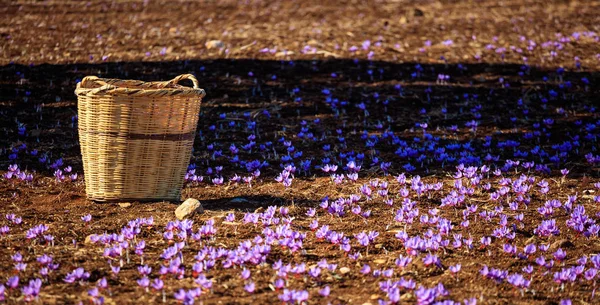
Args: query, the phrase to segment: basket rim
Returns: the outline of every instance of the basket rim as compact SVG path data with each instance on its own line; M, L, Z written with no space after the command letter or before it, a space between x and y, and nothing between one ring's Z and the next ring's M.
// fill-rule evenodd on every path
M197 79L191 74L184 74L167 81L146 82L138 80L127 80L108 78L100 78L96 76L87 76L83 78L81 82L77 83L75 93L78 97L83 96L91 97L108 95L113 96L144 97L184 96L193 97L202 99L206 94L204 89L199 88ZM190 87L179 85L178 82L186 79L191 80L195 86Z

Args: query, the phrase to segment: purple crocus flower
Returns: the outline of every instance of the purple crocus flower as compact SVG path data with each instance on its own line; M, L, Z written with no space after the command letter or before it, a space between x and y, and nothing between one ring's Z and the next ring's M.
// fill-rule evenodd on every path
M363 274L369 274L371 271L371 269L369 265L365 264L366 265L363 265L360 271Z
M108 283L105 277L104 277L99 280L98 280L97 284L96 284L99 289L107 289L108 287Z
M524 247L524 253L527 255L531 255L535 253L536 252L536 248L535 244L529 244Z
M548 220L544 220L534 231L534 233L542 237L546 237L552 235L559 235L560 232L556 224L556 220L555 219L552 219Z
M3 235L7 235L10 231L10 227L6 226L1 226L0 229L0 234Z
M77 281L82 281L87 280L90 276L89 272L85 272L84 268L79 267L74 270L68 274L67 275L64 279L65 282L69 283L73 283Z
M16 252L15 254L11 256L12 260L17 263L22 262L23 258L20 252Z
M458 273L461 269L461 264L457 264L453 266L450 266L449 269L452 273Z
M559 248L554 254L554 258L559 261L561 261L565 259L567 255L567 253L561 248Z
M5 285L12 289L14 289L18 287L19 285L19 277L15 275L15 276L10 277Z
M507 278L507 282L518 288L528 288L530 284L530 281L525 279L523 275L515 273L516 274L510 274Z
M28 239L32 239L36 238L41 235L48 230L48 226L44 225L45 224L40 224L29 229L26 233L26 238Z
M346 165L348 170L348 171L352 173L356 173L360 171L361 167L354 162L356 161L351 161Z
M94 287L88 290L88 296L93 297L91 298L95 298L99 296L100 295L98 287Z
M584 274L584 278L585 276L586 280L590 281L594 279L596 277L598 270L594 268L589 268Z
M253 293L255 290L255 284L254 282L250 282L248 283L244 286L244 289L249 293Z
M572 301L569 299L563 299L560 301L560 305L572 305Z
M214 178L213 177L212 181L214 185L222 185L224 180L222 176Z
M145 242L144 240L140 240L135 247L135 254L140 256L143 255L145 247Z
M28 285L23 287L22 291L25 301L32 301L36 299L37 299L38 295L39 295L42 284L42 280L38 278L30 280L30 281Z
M142 276L146 276L150 274L152 270L152 268L147 265L143 265L145 266L140 266L138 267L138 271Z
M412 260L413 259L409 256L406 256L400 255L398 259L396 259L395 263L398 267L403 268L405 268ZM365 266L367 266L366 264Z
M423 260L423 263L427 266L432 265L432 264L437 266L441 268L441 262L437 255L435 255L430 253L429 252Z
M19 271L17 272L22 272L26 270L27 264L23 263L20 262L20 263L15 264L15 270Z
M415 295L417 299L417 303L420 304L432 304L436 297L436 290L434 289L429 289L421 286L414 291Z
M81 217L81 218L83 222L87 223L91 221L92 219L92 215L88 214Z
M234 222L235 220L235 214L233 213L228 213L230 214L226 215L225 220L228 222Z
M175 299L182 302L186 299L187 295L187 292L183 289L179 289L178 291L174 293L174 295Z
M308 291L302 290L292 290L284 289L283 293L280 295L278 295L278 298L285 303L294 304L294 303L299 304L305 302L309 299L309 295Z
M390 302L394 304L397 303L399 303L401 298L401 292L399 288L397 287L391 287L387 292L387 296Z
M158 278L156 278L151 284L152 289L156 290L157 291L162 290L164 288L164 284L162 280Z
M241 278L244 280L246 280L250 278L251 274L250 270L246 269L244 269L241 273Z
M326 286L319 290L319 294L324 297L325 297L329 296L330 292L330 288L327 284Z
M313 267L308 270L308 274L312 277L314 278L318 278L320 276L321 272L321 268L317 267Z
M355 237L358 241L360 245L364 246L368 246L370 242L370 241L366 233L365 232L361 232L356 235L355 236Z
M242 181L250 186L251 186L251 183L253 179L253 176L249 176L245 177L242 177Z
M274 283L275 288L279 289L283 289L281 288L285 287L285 283L284 279L280 278L278 278Z
M148 277L147 276L143 276L143 277L137 280L138 285L143 288L147 289L149 287L150 283L150 281Z
M37 260L37 262L44 266L49 264L52 263L53 259L52 256L46 255L48 254L43 254L43 255L38 257Z
M355 182L358 180L358 173L349 173L347 174L346 175L346 176L350 181Z

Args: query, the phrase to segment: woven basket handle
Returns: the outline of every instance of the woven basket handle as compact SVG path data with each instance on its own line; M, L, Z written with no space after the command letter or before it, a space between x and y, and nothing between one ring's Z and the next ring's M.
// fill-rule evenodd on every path
M163 82L158 85L161 88L163 88L171 86L177 84L182 80L191 80L193 84L193 88L195 89L199 89L199 84L197 80L194 75L190 74L182 74L169 81Z
M159 82L146 82L135 80L107 79L101 78L94 76L85 76L77 85L75 92L77 95L81 94L91 96L108 92L118 95L139 96L153 96L182 95L180 94L199 96L201 98L205 96L204 90L199 88L199 84L196 78L191 74L183 74L169 81ZM177 87L173 86L183 80L191 80L193 84L193 89Z
M79 85L83 88L90 88L91 86L90 82L91 83L95 83L101 86L101 87L104 86L110 85L104 81L96 76L85 76L81 81Z

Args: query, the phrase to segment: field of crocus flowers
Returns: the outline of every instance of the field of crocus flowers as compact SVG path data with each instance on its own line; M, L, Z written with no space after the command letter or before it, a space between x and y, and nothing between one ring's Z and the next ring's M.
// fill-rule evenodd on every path
M73 304L598 304L597 285L600 267L600 5L597 1L486 0L468 1L126 1L122 0L50 1L0 1L0 303ZM88 75L123 79L166 80L183 73L193 73L206 91L182 199L198 198L206 211L185 220L176 220L174 202L96 204L86 200L78 134L76 83Z

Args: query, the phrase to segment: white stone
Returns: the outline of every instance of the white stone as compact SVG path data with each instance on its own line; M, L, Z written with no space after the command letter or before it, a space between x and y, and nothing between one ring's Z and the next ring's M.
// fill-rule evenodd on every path
M201 204L198 200L193 198L190 198L186 200L175 210L175 214L178 219L181 220L185 218L189 217L195 214L196 213L203 213L203 208Z
M205 47L208 49L221 49L225 47L224 43L222 41L218 40L210 40L205 43Z

